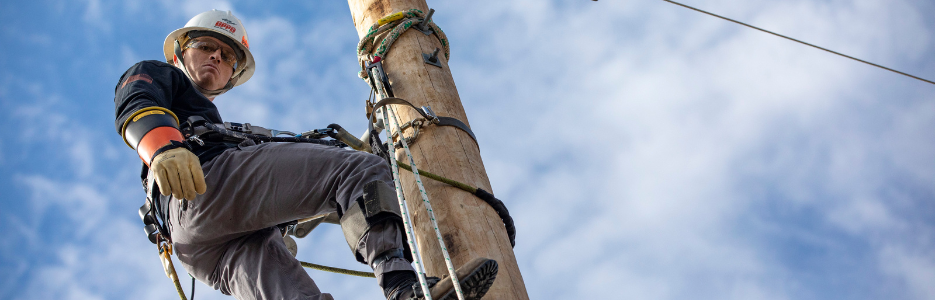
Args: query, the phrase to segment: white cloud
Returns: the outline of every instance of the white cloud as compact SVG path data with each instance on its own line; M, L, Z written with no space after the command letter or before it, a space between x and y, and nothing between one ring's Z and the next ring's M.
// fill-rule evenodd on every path
M217 104L227 120L249 121L253 124L285 130L300 131L323 127L331 123L363 122L362 112L350 103L362 103L366 94L366 84L356 77L358 67L354 50L356 38L352 26L340 27L333 19L312 21L308 23L276 17L258 19L248 19L244 21L250 33L253 54L257 63L257 72L248 82L217 99ZM364 128L359 124L350 124L349 129Z
M110 22L109 24L104 16L102 5L100 0L86 0L86 5L83 16L83 21L99 30L110 31L111 27Z
M517 257L531 298L646 298L787 299L826 298L843 289L863 289L861 278L879 278L888 298L933 298L935 259L930 253L933 230L929 201L935 193L935 141L930 133L935 123L932 89L924 84L662 2L590 1L563 2L511 1L484 4L439 2L435 18L453 44L451 66L473 130L477 133L495 193L509 206L518 226ZM13 110L13 117L24 122L21 137L45 136L68 128L73 135L59 137L54 146L66 145L54 160L65 162L69 180L22 171L16 181L30 190L32 215L4 215L4 225L31 246L55 248L55 262L15 274L27 276L34 298L124 299L128 294L167 299L175 296L155 257L122 199L138 197L134 158L113 139L113 130L71 126L77 122L56 108L70 101L41 85L16 82L34 100ZM356 78L355 31L346 17L309 21L276 16L245 16L259 66L254 79L218 99L225 119L284 129L312 128L336 121L360 128L365 85ZM746 1L711 1L688 3L823 46L925 76L933 31L919 1ZM329 226L300 242L300 259L358 269L336 226ZM322 289L343 299L381 296L372 281L310 271ZM68 219L61 224L87 241L46 242L33 227L58 210ZM803 265L840 256L850 265L822 272L846 282L827 287ZM166 3L180 20L212 8L232 9L230 2ZM104 176L94 176L117 161L129 165ZM12 85L5 76L0 95L7 100ZM99 153L87 140L99 140L110 137ZM220 298L219 293L200 289L197 297ZM138 56L125 46L120 61ZM131 282L139 275L152 285ZM37 145L53 145L47 141L29 141Z
M99 136L99 132L93 132L84 126L75 126L79 119L67 112L55 110L55 107L62 105L65 100L60 95L46 93L46 85L41 84L16 81L22 83L33 98L13 110L12 116L20 122L21 128L18 137L28 144L39 144L45 142L34 137L56 137L59 143L58 148L65 150L60 152L61 156L55 158L65 160L67 165L78 176L87 176L95 171L95 166L101 162L96 159L94 148L100 150L108 147L99 143L92 144L93 138Z
M214 9L224 11L233 11L233 5L226 1L221 1L210 0L206 1L183 1L180 5L176 4L174 8L182 8L172 10L177 11L182 15L190 18L198 14ZM236 12L234 16L238 15Z
M908 290L912 295L921 299L928 299L935 295L935 260L931 255L930 247L926 248L912 250L903 248L899 246L889 246L883 248L880 254L880 263L879 267L889 274L903 280L909 288ZM925 238L930 239L930 236Z
M855 95L855 90L891 75L860 64L675 7L630 6L627 10L608 4L599 12L580 13L565 7L561 19L550 17L559 13L534 6L536 17L517 11L492 10L462 18L450 16L456 24L476 24L474 20L500 20L493 26L469 27L462 36L490 37L480 46L460 46L466 42L453 39L453 68L475 132L500 136L483 141L486 163L510 175L491 174L495 189L507 192L508 204L520 223L520 241L534 244L516 249L528 284L537 275L546 287L582 278L568 273L611 265L623 272L642 274L647 286L662 286L666 293L641 292L637 297L682 298L697 292L716 298L794 298L797 291L779 283L786 279L786 268L755 240L745 218L765 199L751 199L745 177L748 168L759 165L768 177L754 178L790 188L775 196L799 209L818 209L827 221L849 231L866 228L876 232L900 233L900 224L889 203L876 199L884 179L869 174L888 170L861 162L885 156L923 158L931 146L877 150L876 144L901 143L872 131L831 125L859 125L863 112L852 109L855 99L865 106L890 108L885 100ZM864 34L862 40L836 35L841 27L871 15L890 15L890 11L875 5L822 10L804 1L753 7L731 4L735 11L756 11L754 18L793 36L802 36L841 48L875 49L877 42L899 30L877 18L872 32L850 31L851 36ZM871 55L920 57L927 50L916 45L927 41L898 40L911 46ZM652 27L633 28L617 25L628 21L621 16L637 10L651 17ZM891 129L928 146L934 143L918 132L924 125ZM675 279L696 274L727 282L723 285L707 286ZM592 296L617 294L615 285L589 287ZM622 261L605 261L608 256L625 257L652 267L645 268ZM916 173L933 165L926 163L896 171ZM915 244L902 234L886 243ZM924 111L898 109L887 112L896 116ZM508 128L519 128L506 139L499 133ZM864 232L859 237L875 243L879 240ZM469 63L457 62L459 54L471 57ZM912 24L915 31L926 29L920 22ZM903 11L908 5L899 2L894 10ZM782 150L773 162L770 151ZM834 191L833 201L822 196ZM755 278L746 282L727 278ZM914 12L907 19L920 18Z
M120 46L121 61L118 63L122 66L131 66L143 60L139 54L135 51L133 49L130 45L124 44Z

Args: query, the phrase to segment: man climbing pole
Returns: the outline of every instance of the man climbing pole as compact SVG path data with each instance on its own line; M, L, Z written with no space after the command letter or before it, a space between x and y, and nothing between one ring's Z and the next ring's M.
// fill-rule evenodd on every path
M331 299L330 294L322 293L287 248L277 225L336 211L355 259L371 266L387 299L423 299L412 264L412 258L401 230L402 222L389 168L384 159L368 153L309 143L256 143L249 138L242 141L189 139L181 130L190 117L199 117L214 125L223 121L213 101L218 96L250 79L255 67L245 29L241 21L229 12L213 10L196 15L184 27L169 33L164 44L165 63L160 61L142 61L129 68L115 87L116 130L143 161L144 173L154 180L162 196L155 200L159 217L168 229L172 247L186 270L195 278L225 294L241 299ZM479 260L459 268L458 274L466 299L481 299L496 275L496 268L483 268L493 260ZM434 278L431 290L433 299L455 299L452 284L433 284L439 280ZM482 286L465 282L488 282Z

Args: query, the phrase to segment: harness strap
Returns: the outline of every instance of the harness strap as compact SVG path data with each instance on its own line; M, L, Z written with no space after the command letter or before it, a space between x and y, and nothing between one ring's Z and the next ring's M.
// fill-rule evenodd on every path
M232 139L236 141L251 140L257 143L275 142L311 143L329 146L343 147L347 145L342 142L334 140L326 140L313 138L297 137L270 136L246 133L227 129L222 126L209 122L202 117L198 116L190 116L182 126L186 135L197 136L213 132Z
M406 105L411 107L426 119L431 121L434 124L438 126L453 126L465 132L477 143L476 137L472 130L463 122L455 118L449 117L443 117L434 115L434 113L430 114L431 110L426 107L422 108L418 108L414 105L406 100L399 98L389 97L381 100L374 104L373 109L374 110L393 104Z

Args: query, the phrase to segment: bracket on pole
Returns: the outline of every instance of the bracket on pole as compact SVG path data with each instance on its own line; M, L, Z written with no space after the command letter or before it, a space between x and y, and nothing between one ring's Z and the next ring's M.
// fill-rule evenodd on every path
M427 25L435 11L434 9L430 9L428 13L425 18L416 25L413 27L426 35L431 35L433 32L432 28Z
M438 54L441 50L437 47L432 54L424 53L422 53L422 58L423 56L424 63L436 66L440 68L443 68L438 59Z

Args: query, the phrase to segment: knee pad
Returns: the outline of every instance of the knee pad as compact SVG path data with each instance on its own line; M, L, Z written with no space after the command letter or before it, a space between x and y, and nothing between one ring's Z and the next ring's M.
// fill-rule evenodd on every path
M363 256L357 251L361 239L374 225L389 222L403 231L403 223L399 205L395 190L382 181L373 181L364 185L362 196L355 201L350 203L340 220L340 226L351 249L358 261L367 264ZM403 234L403 247L408 260L412 260L405 234Z

